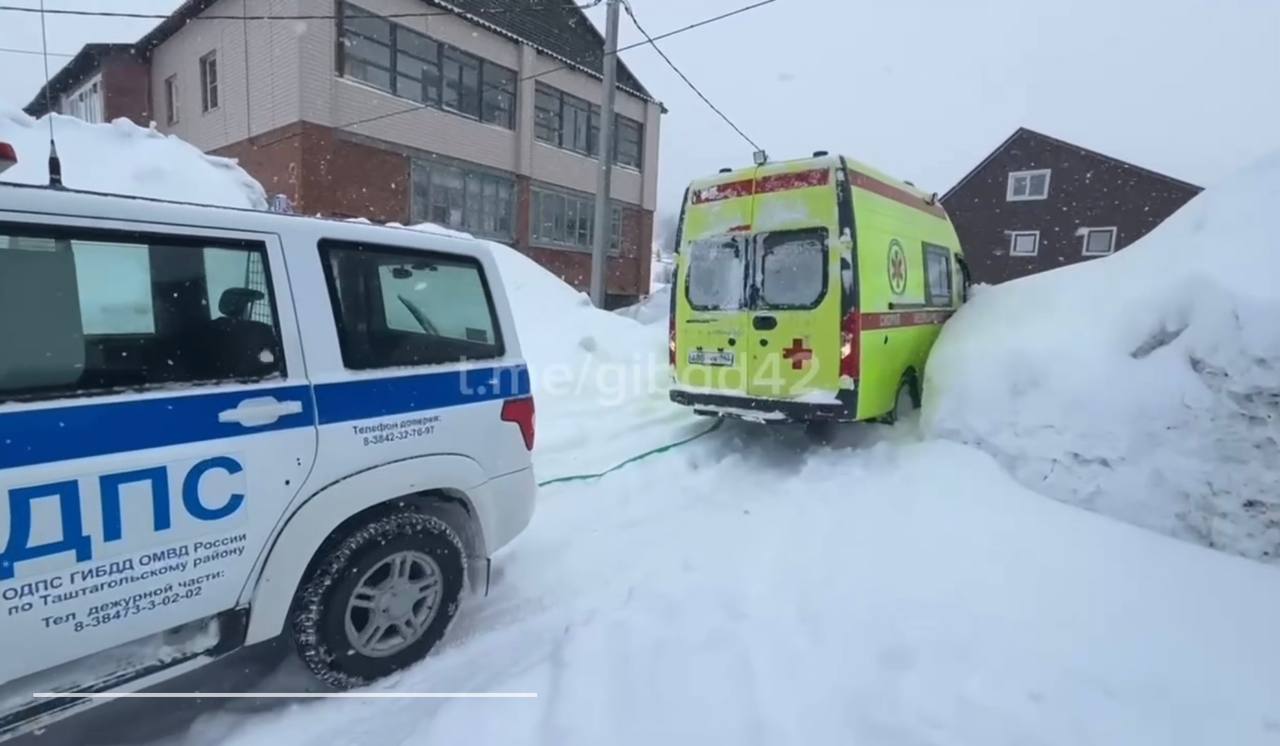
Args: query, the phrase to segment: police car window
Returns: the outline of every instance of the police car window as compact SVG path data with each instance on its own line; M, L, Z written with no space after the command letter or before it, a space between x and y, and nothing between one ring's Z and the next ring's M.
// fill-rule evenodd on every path
M0 225L0 350L0 400L86 395L172 384L261 379L284 373L284 366L265 267L265 252L260 245L210 246L186 237Z
M761 305L771 308L810 308L816 306L825 294L827 269L827 235L824 229L775 232L758 237L761 248L759 285Z
M499 357L504 353L492 299L480 264L472 259L408 250L324 240L321 244L339 331L344 362L348 368L363 369L435 364Z
M930 306L950 306L952 302L952 276L950 256L950 252L947 248L923 243L925 266L926 296L927 302Z
M746 276L745 251L738 239L717 238L692 242L687 249L688 255L687 297L691 306L697 310L737 310L743 308Z

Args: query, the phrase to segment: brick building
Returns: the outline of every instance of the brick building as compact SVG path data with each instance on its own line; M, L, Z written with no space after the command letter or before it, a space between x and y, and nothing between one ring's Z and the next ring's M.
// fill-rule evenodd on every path
M49 81L48 92L56 110L98 122L125 117L179 136L210 153L234 157L274 196L282 194L297 212L405 223L430 221L513 245L581 289L588 284L600 117L603 38L579 7L542 0L188 0L136 44L88 45ZM619 63L608 290L614 305L648 292L662 107L624 65ZM26 108L34 116L46 112L43 88Z

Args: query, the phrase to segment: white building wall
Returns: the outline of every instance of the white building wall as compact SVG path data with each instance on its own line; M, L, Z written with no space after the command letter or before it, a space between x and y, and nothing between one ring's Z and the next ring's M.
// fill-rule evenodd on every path
M159 121L160 130L176 134L208 151L302 120L429 152L527 176L532 180L587 193L595 192L597 160L534 140L534 93L537 79L599 105L602 99L600 80L575 69L555 69L564 63L503 36L449 14L394 19L393 21L519 72L519 78L515 131L440 110L422 106L336 74L336 23L331 19L267 21L193 20L154 51L152 62L153 107L158 119L165 118L164 81L170 74L179 77L180 119L174 126ZM618 112L645 125L644 168L614 167L612 198L654 210L656 197L660 107L621 91L615 99ZM333 0L221 0L201 15L331 15ZM199 58L211 50L217 50L219 74L219 107L209 112L201 111ZM376 14L427 13L441 10L420 0L357 0L356 4ZM381 115L393 115L367 122L356 122Z
M205 150L213 150L301 119L299 79L299 41L310 25L325 23L320 21L257 21L194 19L154 50L151 62L152 113L161 131L175 134ZM304 0L221 0L201 15L252 15L297 16L325 5ZM212 50L217 55L218 107L202 111L200 59ZM176 75L179 95L179 120L174 125L167 122L165 79Z

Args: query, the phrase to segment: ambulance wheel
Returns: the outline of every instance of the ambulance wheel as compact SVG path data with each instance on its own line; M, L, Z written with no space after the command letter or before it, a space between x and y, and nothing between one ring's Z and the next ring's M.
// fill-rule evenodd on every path
M918 399L914 377L908 373L903 377L895 397L894 408L881 420L886 424L895 424L918 408Z
M339 690L364 685L402 669L422 659L444 635L455 615L465 576L465 554L459 536L443 520L406 510L375 518L326 548L324 559L302 587L295 602L292 623L293 635L301 658L318 679Z

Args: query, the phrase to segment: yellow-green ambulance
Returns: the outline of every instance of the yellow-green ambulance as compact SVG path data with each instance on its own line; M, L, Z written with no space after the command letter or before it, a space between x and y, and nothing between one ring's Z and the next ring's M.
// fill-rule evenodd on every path
M672 286L670 358L674 378L671 399L700 413L765 422L894 420L919 404L926 359L942 325L964 299L968 277L955 229L935 196L846 158L819 151L810 158L730 170L693 182L685 195L677 240L678 260Z

